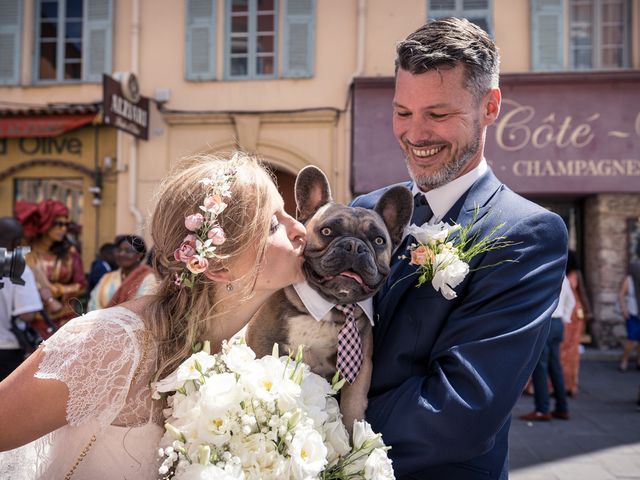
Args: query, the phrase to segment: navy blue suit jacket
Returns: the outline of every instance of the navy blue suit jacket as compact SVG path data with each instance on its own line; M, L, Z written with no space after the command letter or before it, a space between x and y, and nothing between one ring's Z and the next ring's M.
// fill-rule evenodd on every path
M475 207L479 206L479 216L474 228L482 237L502 221L506 225L497 233L518 244L476 256L470 263L471 272L456 289L458 297L448 301L428 283L418 288L414 269L406 260L395 262L386 285L376 296L375 306L378 316L374 331L373 373L366 416L374 430L383 433L398 479L507 479L508 435L511 411L536 364L549 331L551 314L556 306L566 263L567 231L561 218L509 190L489 171L474 183L445 216L444 221L468 224L472 219ZM372 208L385 188L355 199L351 205Z

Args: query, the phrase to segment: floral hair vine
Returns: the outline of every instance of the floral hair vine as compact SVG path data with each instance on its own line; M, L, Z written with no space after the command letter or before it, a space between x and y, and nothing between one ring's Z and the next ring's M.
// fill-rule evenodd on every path
M230 160L230 165L213 178L205 178L200 181L207 189L203 202L199 207L200 212L185 216L184 226L192 233L187 234L181 244L174 252L174 258L185 264L185 269L181 274L176 273L174 283L179 286L193 287L196 276L206 271L209 265L209 259L216 258L223 258L216 251L219 246L225 243L226 235L219 223L218 218L228 205L226 202L231 196L230 188L236 178L237 169L235 159Z

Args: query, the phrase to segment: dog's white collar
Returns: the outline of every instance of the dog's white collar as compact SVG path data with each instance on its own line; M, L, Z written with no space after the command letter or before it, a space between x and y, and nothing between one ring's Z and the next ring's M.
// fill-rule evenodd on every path
M335 306L336 304L328 301L313 289L310 286L307 282L302 282L293 285L293 287L310 314L318 321L322 320ZM373 298L369 298L357 303L363 310L368 319L369 319L372 326L374 325L373 306Z

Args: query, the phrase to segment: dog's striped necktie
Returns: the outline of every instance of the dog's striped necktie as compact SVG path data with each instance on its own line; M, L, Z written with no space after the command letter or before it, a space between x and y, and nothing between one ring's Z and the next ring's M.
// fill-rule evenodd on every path
M338 335L337 369L350 385L354 382L359 372L362 362L362 345L360 335L357 328L355 317L355 304L339 304L334 307L346 316L345 322Z

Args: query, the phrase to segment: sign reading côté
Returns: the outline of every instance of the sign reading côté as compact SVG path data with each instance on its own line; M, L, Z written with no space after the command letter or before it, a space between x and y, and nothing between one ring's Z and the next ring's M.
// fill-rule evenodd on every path
M115 79L108 75L103 74L103 104L104 114L103 121L105 125L109 125L133 135L138 138L148 140L149 109L149 99L140 95L136 78L133 74L123 75L121 81Z

